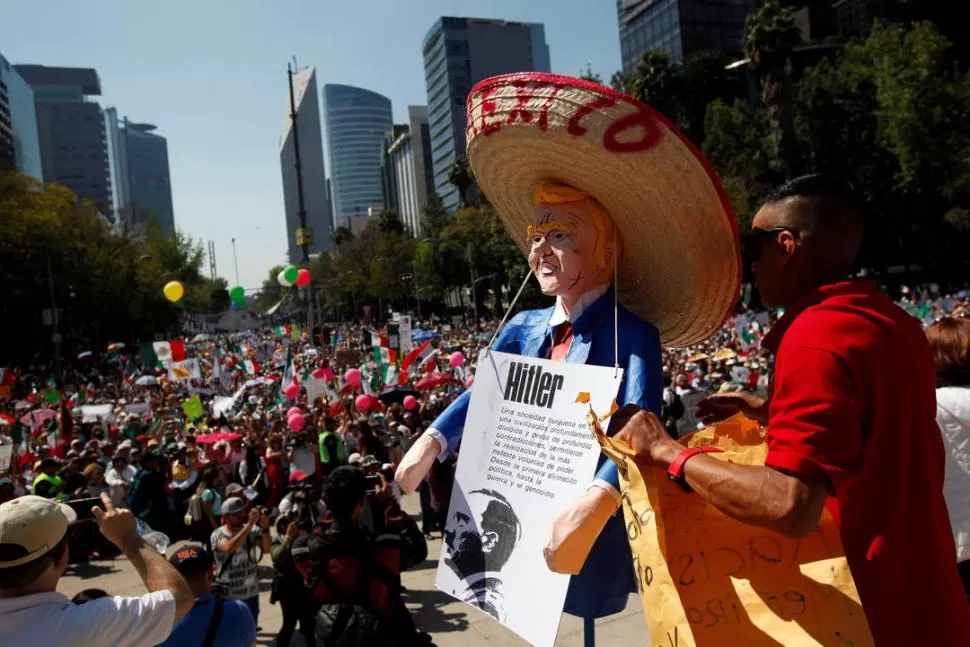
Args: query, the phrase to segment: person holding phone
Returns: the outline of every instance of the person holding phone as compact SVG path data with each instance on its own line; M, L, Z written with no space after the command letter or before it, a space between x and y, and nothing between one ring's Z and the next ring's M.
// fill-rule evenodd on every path
M258 564L263 554L271 552L271 536L269 530L269 518L262 510L255 508L246 513L246 503L238 497L230 497L222 503L222 525L213 532L210 538L217 569L216 580L220 587L223 598L227 600L240 600L246 604L258 626L259 605Z

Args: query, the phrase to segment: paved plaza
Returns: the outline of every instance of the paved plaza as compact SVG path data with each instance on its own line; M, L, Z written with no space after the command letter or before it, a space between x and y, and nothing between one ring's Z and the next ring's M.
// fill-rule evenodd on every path
M485 614L434 589L435 571L441 546L440 539L429 540L429 557L427 561L402 575L403 583L406 588L405 599L420 629L431 634L439 647L473 647L477 646L502 647L519 647L529 644ZM59 591L70 597L85 588L100 588L113 595L140 595L146 591L134 570L124 558L111 560L103 560L71 566L66 577L60 581ZM596 645L650 646L639 598L631 595L626 611L597 622ZM279 605L269 605L269 591L272 572L270 559L267 554L260 568L261 598L260 630L256 645L273 646L282 619ZM562 647L583 647L582 620L564 615L561 623L556 645ZM403 506L415 517L418 506L417 496L408 496L402 502ZM304 645L298 633L291 642L294 647Z

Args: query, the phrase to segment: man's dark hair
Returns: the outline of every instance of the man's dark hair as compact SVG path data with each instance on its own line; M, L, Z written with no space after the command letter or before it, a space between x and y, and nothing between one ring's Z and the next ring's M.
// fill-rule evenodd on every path
M364 499L367 488L366 478L362 471L352 466L342 466L333 470L324 481L322 493L323 501L336 520L348 520L360 502Z
M851 223L861 225L864 213L863 206L851 185L834 177L818 174L807 174L790 180L770 193L765 200L765 204L775 204L794 198L811 199L813 203L812 216L816 222L825 225L836 220L840 223Z
M109 594L105 591L101 589L92 588L90 589L85 589L74 596L71 600L73 604L80 605L90 601L102 598L109 597Z
M0 569L0 590L11 590L20 589L31 584L43 575L50 565L62 556L67 549L68 542L66 534L53 548L35 560L13 567ZM9 548L15 548L10 545L0 545L0 556L10 552ZM10 554L8 559L15 559L16 555ZM22 547L17 546L21 551L23 551Z

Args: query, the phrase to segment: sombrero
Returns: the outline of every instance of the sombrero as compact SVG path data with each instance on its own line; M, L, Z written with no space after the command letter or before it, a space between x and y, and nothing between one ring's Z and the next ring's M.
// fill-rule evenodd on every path
M528 252L527 228L534 221L533 187L540 183L564 183L594 196L612 217L623 242L617 277L619 301L634 314L656 326L665 345L688 346L708 338L722 325L738 299L741 271L737 223L725 193L714 171L693 144L661 114L633 98L602 85L570 77L540 73L520 73L489 78L475 85L467 99L467 158L480 188L497 211L513 239L524 252Z

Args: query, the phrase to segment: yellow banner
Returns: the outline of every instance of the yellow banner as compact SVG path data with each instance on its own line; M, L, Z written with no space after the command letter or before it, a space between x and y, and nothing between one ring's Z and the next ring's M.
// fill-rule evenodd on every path
M640 474L625 444L596 433L604 452L620 466L624 515L649 632L655 647L799 646L816 645L847 647L868 647L873 642L833 519L824 511L818 530L797 540L729 518L695 494L685 492L657 468ZM712 445L725 449L724 453L710 454L713 459L762 466L768 449L758 424L738 416L682 440L687 446Z

